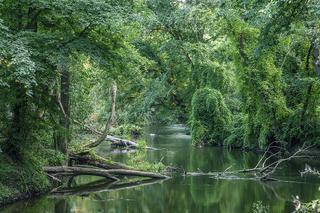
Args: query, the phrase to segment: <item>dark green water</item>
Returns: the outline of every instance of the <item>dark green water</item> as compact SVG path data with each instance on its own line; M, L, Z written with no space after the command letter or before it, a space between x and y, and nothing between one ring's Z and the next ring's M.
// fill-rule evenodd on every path
M297 195L304 201L320 198L320 193L318 189L320 185L320 178L312 177L300 177L299 171L303 170L306 162L313 167L319 168L319 162L315 160L308 161L298 160L282 166L276 177L290 182L271 182L263 183L258 181L235 178L224 180L218 180L205 176L183 177L179 176L165 181L152 183L148 182L142 182L143 186L137 186L130 184L111 185L100 181L96 182L90 186L78 187L76 186L97 180L95 177L79 177L72 184L73 189L63 194L48 195L39 199L22 202L12 205L3 210L4 213L15 212L39 213L94 212L163 212L167 213L176 212L216 212L231 213L252 212L252 207L255 202L260 201L269 208L269 212L275 213L286 212L292 212L292 197ZM163 164L181 167L188 171L221 171L232 165L232 169L251 167L255 165L259 156L251 152L242 152L238 150L229 151L221 148L196 148L191 146L189 136L185 134L187 130L180 126L150 128L147 132L148 145L162 149L138 154L152 162L158 162L162 160ZM124 162L128 159L128 153L113 153L112 158ZM100 147L100 153L106 156L108 147Z

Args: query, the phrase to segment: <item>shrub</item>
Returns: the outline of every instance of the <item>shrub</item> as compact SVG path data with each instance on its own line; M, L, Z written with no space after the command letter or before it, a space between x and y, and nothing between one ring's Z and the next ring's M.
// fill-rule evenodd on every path
M127 137L137 138L143 134L143 128L140 127L132 124L123 124L125 125L121 125L113 130L112 129L112 134L114 134L120 136L129 136Z

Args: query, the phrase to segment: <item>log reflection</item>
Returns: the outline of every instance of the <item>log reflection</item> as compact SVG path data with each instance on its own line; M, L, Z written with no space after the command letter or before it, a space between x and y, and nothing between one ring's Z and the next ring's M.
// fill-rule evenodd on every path
M50 196L52 197L71 196L87 196L92 193L99 193L109 191L115 191L127 189L144 186L155 184L164 182L162 181L164 180L159 180L149 179L133 181L128 182L116 181L111 181L111 182L104 179L85 184L79 185L80 186L69 187L71 186L65 187L61 187L57 188L51 192Z

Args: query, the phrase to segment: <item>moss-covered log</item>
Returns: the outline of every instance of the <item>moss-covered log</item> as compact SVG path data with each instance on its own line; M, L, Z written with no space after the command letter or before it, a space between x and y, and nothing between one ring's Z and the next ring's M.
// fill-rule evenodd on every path
M132 170L120 169L110 169L108 170L104 169L88 168L84 167L68 166L57 166L55 167L44 167L44 171L50 174L64 175L68 176L83 175L91 175L100 176L108 178L112 180L119 180L119 179L111 175L123 176L127 176L144 177L148 178L165 179L170 177L157 173L148 172Z
M108 170L92 168L77 167L63 166L58 166L56 167L43 167L44 171L50 174L55 174L65 176L70 176L87 175L91 175L104 177L114 181L119 180L119 179L111 175L108 171Z

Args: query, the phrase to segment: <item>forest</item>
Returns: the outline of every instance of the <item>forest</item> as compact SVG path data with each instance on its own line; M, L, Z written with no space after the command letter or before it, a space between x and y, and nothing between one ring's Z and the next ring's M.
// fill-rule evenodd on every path
M314 0L0 0L0 212L42 212L231 212L320 212L320 18L320 0Z

